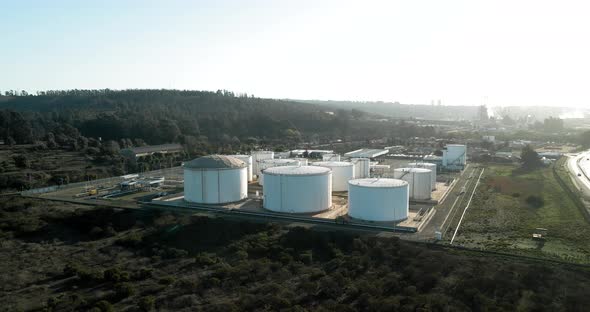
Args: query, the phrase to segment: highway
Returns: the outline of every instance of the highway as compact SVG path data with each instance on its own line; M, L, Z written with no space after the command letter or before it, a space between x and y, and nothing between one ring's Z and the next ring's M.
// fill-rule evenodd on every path
M568 155L567 168L571 174L576 184L579 189L587 198L590 197L590 150L575 154Z

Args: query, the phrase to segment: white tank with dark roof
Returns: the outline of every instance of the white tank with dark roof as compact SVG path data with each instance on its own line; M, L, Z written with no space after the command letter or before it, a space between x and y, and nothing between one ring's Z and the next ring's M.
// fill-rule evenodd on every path
M184 199L189 202L205 204L220 204L234 202L247 198L248 165L244 162L234 157L222 155L210 155L195 159L184 164L183 168L184 172Z

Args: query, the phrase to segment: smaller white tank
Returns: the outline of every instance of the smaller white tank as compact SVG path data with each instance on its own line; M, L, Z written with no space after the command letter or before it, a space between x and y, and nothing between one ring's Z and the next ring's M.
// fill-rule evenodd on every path
M260 169L258 164L263 160L269 159L273 159L274 157L274 152L272 151L252 151L253 165L253 174L259 176L260 174Z
M301 166L305 166L309 165L309 162L307 158L294 158L292 159L297 160L299 161Z
M412 162L414 163L409 163L408 166L410 168L422 168L431 170L431 184L432 190L436 190L436 181L437 165L432 163L422 162Z
M251 155L229 155L240 160L247 164L248 168L248 173L247 177L248 181L253 181L253 159Z
M351 161L354 165L354 178L356 179L365 178L369 178L370 176L370 159L368 158L355 158Z
M330 209L332 205L332 194L331 185L332 171L326 168L315 166L280 166L266 169L266 185L263 194L263 207L268 210L277 212L292 213L309 213L322 211Z
M327 153L329 154L323 154L322 157L322 161L340 161L341 159L339 154Z
M312 165L332 169L332 190L339 192L344 191L348 191L348 181L354 179L354 166L351 162L333 161L324 161L312 163Z
M259 185L263 186L264 182L264 170L275 167L286 166L299 166L301 165L299 160L291 159L268 159L266 160L262 160L259 164L259 168L261 172L261 173L258 180Z
M407 219L409 210L408 183L402 180L382 178L367 178L365 179L357 179L349 181L349 194L348 215L354 218L369 221L399 221Z
M403 180L408 182L409 186L409 198L416 200L427 200L431 198L431 171L427 169L419 168L398 168L394 170L394 178Z

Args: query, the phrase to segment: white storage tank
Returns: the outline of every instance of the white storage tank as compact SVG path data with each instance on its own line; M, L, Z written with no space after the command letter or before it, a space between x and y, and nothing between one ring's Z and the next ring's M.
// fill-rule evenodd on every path
M224 155L211 155L198 158L183 164L184 177L184 199L189 202L208 204L218 204L234 202L247 198L247 164L236 158Z
M248 181L253 181L253 160L251 155L228 155L230 156L238 159L246 163L248 167L248 175L247 177Z
M410 168L422 168L431 170L431 180L432 178L431 184L432 190L436 190L436 181L437 165L432 163L422 162L415 162L413 163L409 163L408 166Z
M354 179L354 166L351 162L331 161L324 161L312 163L312 165L317 166L324 167L332 170L332 191L338 191L336 192L344 191L348 191L348 181Z
M416 200L427 200L431 198L431 171L427 169L419 168L398 168L394 170L394 178L403 180L408 182L409 186L409 198Z
M260 173L259 163L263 160L269 159L273 159L274 157L274 152L272 151L252 151L253 165L253 174L259 177Z
M370 176L370 159L368 158L356 158L351 161L354 165L354 178L356 179L365 178L369 178Z
M299 161L301 166L305 166L309 165L309 162L307 158L293 158L291 159Z
M329 209L332 205L332 173L330 169L317 166L282 166L280 167L273 167L265 170L264 174L265 178L265 183L263 195L263 207L271 211L290 213L307 213L323 211Z
M341 159L339 154L327 153L329 154L323 154L322 157L322 161L340 161Z
M349 192L348 215L353 218L369 221L400 221L408 218L409 202L409 186L407 182L402 180L385 178L368 178L364 179L357 179L349 181Z
M299 160L291 159L266 159L268 160L263 160L258 163L260 172L258 181L259 185L263 186L264 184L264 171L269 168L283 166L300 166L301 164Z

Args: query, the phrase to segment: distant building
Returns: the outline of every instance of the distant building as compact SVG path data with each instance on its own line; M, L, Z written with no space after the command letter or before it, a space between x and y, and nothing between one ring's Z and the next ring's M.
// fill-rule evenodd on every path
M467 155L467 150L466 145L462 144L447 144L443 150L442 163L443 168L447 170L456 171L464 169L466 165Z
M385 155L389 153L389 150L385 149L361 149L353 151L344 154L345 157L354 158L374 158Z
M132 157L136 159L155 154L181 154L184 150L181 144L163 144L161 145L153 145L138 147L123 149L121 150L121 154L131 158Z
M486 135L482 137L482 140L486 142L496 143L495 142L495 136L491 135Z

